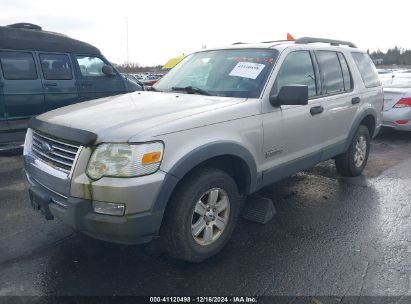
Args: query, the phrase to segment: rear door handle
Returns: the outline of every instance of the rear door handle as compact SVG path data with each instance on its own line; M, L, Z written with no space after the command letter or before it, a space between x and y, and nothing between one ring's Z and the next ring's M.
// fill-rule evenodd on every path
M324 108L321 106L314 106L316 107L312 107L310 110L311 115L315 115L320 114L324 111Z
M355 104L359 104L361 100L361 98L359 97L353 97L351 101L353 105Z
M44 87L56 87L57 85L57 83L51 82L46 82L45 84L44 82Z

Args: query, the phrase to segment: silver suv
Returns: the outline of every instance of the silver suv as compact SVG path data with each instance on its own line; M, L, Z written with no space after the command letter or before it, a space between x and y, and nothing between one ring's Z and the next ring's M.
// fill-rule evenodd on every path
M59 218L68 225L92 237L108 241L129 244L149 242L158 235L172 256L194 262L204 260L221 250L230 237L246 196L296 172L313 166L322 161L334 158L337 170L344 176L359 176L367 163L371 138L377 134L380 127L383 93L376 71L368 55L347 42L315 38L301 38L294 41L278 41L256 44L238 43L227 48L206 50L189 55L157 83L152 90L105 98L54 110L31 120L26 138L24 154L25 167L24 172L33 208L42 212L47 219Z

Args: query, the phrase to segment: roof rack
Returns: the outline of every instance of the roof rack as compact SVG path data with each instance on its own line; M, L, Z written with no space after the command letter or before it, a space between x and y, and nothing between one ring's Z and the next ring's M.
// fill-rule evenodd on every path
M268 43L283 42L295 42L291 40L272 40L274 41L269 41L259 42L262 43ZM247 44L251 44L247 42L237 42L232 44L233 45Z
M296 39L295 42L296 44L300 44L319 43L328 43L331 45L336 46L341 45L345 45L353 48L357 48L357 47L354 43L345 41L335 40L323 38L303 37Z
M284 39L285 40L280 40L266 41L260 43L268 43L283 42L294 42L292 40L288 40Z
M300 44L321 43L329 43L329 44L334 46L345 45L353 48L357 48L357 47L354 43L346 41L337 40L322 38L306 37L302 37L295 40L278 40L259 42L262 43L266 43L287 42L295 42L296 44ZM232 44L233 45L248 44L250 43L244 42L237 42Z

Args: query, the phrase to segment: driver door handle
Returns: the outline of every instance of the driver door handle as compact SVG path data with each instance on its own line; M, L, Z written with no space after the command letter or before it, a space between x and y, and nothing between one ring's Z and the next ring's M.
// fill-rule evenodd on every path
M49 87L56 87L57 85L57 83L55 82L45 82L44 85L44 87L48 88Z
M324 110L325 109L321 106L314 106L316 107L312 107L310 110L310 114L314 116L314 115L321 114Z
M360 103L361 100L360 97L353 97L351 101L353 105L356 104Z

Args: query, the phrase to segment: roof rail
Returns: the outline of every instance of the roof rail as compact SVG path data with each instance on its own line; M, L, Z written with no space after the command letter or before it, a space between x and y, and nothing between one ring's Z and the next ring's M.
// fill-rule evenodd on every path
M274 41L270 41L258 42L261 43L268 43L283 42L295 42L291 40L272 40ZM247 42L237 42L232 44L232 45L247 44L251 44Z
M13 24L7 25L7 27L19 29L26 29L37 30L41 30L43 29L39 26L31 23L17 23Z
M296 39L295 42L296 44L300 44L319 43L328 43L331 45L335 46L342 45L346 45L353 48L357 48L357 47L354 43L345 41L335 40L323 38L303 37Z
M266 41L260 43L268 43L283 42L295 42L291 40L289 40L283 39L285 40L280 40Z

